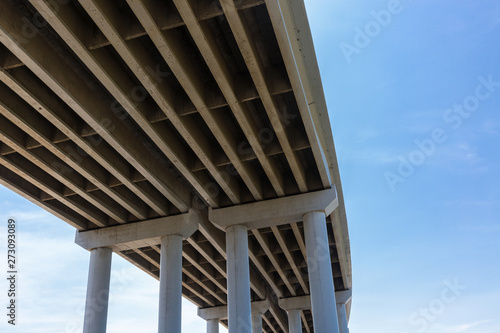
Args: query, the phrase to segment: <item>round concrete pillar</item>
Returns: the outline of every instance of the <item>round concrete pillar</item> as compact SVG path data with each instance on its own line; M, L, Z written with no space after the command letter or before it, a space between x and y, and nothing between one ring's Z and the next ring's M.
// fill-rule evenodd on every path
M336 310L336 305L329 245L326 224L326 215L322 212L313 212L303 215L309 280L314 331L320 333L330 332L335 333L339 333L339 328Z
M182 236L178 235L170 235L162 238L161 243L160 273L159 302L159 324L158 333L181 333L182 297Z
M289 329L289 333L302 333L302 324L300 314L300 310L294 309L287 311L288 317Z
M109 248L96 248L91 251L88 280L84 322L83 333L105 333L106 331L109 294L111 268L112 254L112 250Z
M229 333L252 333L251 310L250 285L248 246L248 232L246 226L236 225L226 228L227 272L228 300L228 321Z
M207 333L219 333L219 323L218 319L211 319L207 321Z
M347 317L346 309L345 304L337 304L337 310L339 325L339 329L340 333L349 333Z
M254 312L256 313L252 313L252 333L262 333L263 330L262 325L262 314L259 312Z

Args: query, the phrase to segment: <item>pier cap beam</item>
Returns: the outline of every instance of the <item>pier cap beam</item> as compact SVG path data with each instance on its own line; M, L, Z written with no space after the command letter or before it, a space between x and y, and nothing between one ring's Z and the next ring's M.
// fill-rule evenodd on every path
M306 310L311 308L311 300L310 295L306 295L308 296L301 296L288 298L284 298L279 300L279 306L286 311L295 310Z
M109 247L118 251L129 249L135 249L143 247L161 244L161 238L165 236L174 235L180 235L185 239L190 237L198 228L200 221L203 217L197 212L191 209L187 213L178 215L165 217L120 225L93 230L76 232L75 243L86 249L90 250L94 248Z
M299 296L279 299L279 306L286 311L295 309L300 310L307 310L311 309L311 299L309 294L304 296ZM351 299L352 295L352 289L347 289L349 290L335 291L336 304L345 304Z
M198 308L198 316L205 320L211 320L216 319L221 320L228 319L228 306L217 306L219 307ZM258 313L263 314L269 310L271 306L271 302L268 300L264 300L262 301L255 301L251 303L251 309L252 313Z
M347 289L349 290L337 291L335 292L336 302L338 304L344 304L348 302L351 299L352 295L352 289Z
M209 208L209 220L218 227L223 230L232 225L245 225L249 230L286 224L303 221L303 214L316 211L324 212L326 216L330 215L338 206L338 201L337 194L334 184L331 189L268 200L217 209Z

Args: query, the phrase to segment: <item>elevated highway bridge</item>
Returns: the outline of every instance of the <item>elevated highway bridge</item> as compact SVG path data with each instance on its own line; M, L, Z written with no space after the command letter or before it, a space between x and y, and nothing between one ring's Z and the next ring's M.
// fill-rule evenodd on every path
M347 332L352 287L349 239L343 195L326 103L303 0L1 0L0 5L0 183L76 228L76 243L91 252L84 331L88 333L105 333L112 252L159 280L159 332L181 332L181 296L199 306L199 315L207 321L207 332L217 332L219 323L229 327L229 333L272 332Z

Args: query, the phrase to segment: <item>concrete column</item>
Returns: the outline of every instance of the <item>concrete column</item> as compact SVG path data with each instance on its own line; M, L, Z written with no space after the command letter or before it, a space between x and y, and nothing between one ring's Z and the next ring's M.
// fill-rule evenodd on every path
M159 324L158 333L181 333L182 293L182 236L178 235L170 235L162 237L161 244L160 273L159 302Z
M251 310L250 283L247 228L244 226L237 225L226 228L227 275L228 297L228 321L229 333L251 333Z
M326 217L324 212L312 212L303 215L309 280L314 331L318 333L324 333L328 332L339 333L339 328L336 310L336 305L329 246L326 224Z
M296 309L292 309L288 311L287 310L288 315L289 331L289 333L302 333L302 325L300 313L300 310Z
M256 312L252 313L252 333L261 333L263 332L262 323L262 314L259 312Z
M342 333L349 333L347 317L346 308L344 303L341 304L337 303L337 310L339 325L339 332Z
M88 280L84 322L83 333L105 333L106 330L110 281L112 254L112 250L109 248L96 248L91 251Z
M207 321L207 333L219 333L219 323L218 319L211 319Z

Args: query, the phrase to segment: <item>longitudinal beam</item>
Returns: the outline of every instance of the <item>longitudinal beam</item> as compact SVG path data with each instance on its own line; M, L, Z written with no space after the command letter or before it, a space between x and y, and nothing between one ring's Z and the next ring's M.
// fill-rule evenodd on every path
M292 17L289 0L266 0L266 6L268 10L284 62L286 68L291 81L294 93L311 146L318 170L324 187L327 188L332 184L332 176L330 172L333 168L324 150L325 143L320 132L321 127L313 121L313 113L326 112L326 104L323 110L315 110L315 101L311 94L311 90L308 81L307 71L303 70L299 73L299 63L304 69L302 58L295 58L304 52L314 52L311 44L304 48L299 45L296 29L292 21ZM294 18L303 22L302 26L307 26L307 16L304 9L303 15ZM303 2L299 3L290 3L292 4L304 6ZM300 30L311 30L305 28ZM319 80L319 73L316 79Z
M57 54L53 50L40 35L36 35L27 40L23 37L23 21L20 15L10 3L5 1L0 3L0 9L3 14L0 18L0 41L33 72L82 118L92 127L116 150L125 158L173 204L182 212L187 211L190 203L190 195L187 189L169 172L157 172L165 167L137 141L132 139L134 135L102 101L98 96L71 67ZM103 125L104 120L111 120L113 127Z
M113 3L108 1L88 0L79 0L82 6L110 41L117 52L146 89L151 96L167 116L172 124L205 165L215 180L228 196L233 203L240 203L239 185L234 176L217 168L211 158L212 148L203 133L193 119L180 117L174 107L175 93L166 80L157 81L148 69L156 68L157 64L146 51L140 41L136 40L125 42L121 36L120 26L121 20L113 9ZM234 166L244 178L246 174L243 169L238 170L239 165ZM253 179L248 184L258 185L257 181Z
M129 5L139 20L146 29L146 31L167 64L172 71L192 102L219 143L236 170L240 175L254 197L258 200L263 199L259 190L260 182L254 169L244 164L239 157L237 140L232 134L231 130L222 117L217 117L215 113L211 112L206 102L205 93L204 81L199 73L189 61L189 55L182 42L175 34L169 31L162 32L159 28L151 15L155 8L156 2L147 0L136 1L132 0L127 0Z
M0 140L9 146L9 147L39 168L52 177L59 181L61 185L77 194L81 197L116 221L121 222L125 221L126 215L123 211L114 207L111 201L107 197L93 193L87 193L80 182L80 186L76 182L81 181L75 174L71 178L61 170L56 169L64 165L48 153L40 149L34 150L28 150L23 144L23 139L29 138L19 131L13 124L8 122L2 117L0 117ZM97 223L94 221L95 225L105 226L109 223L106 218ZM53 169L56 164L57 168Z
M153 15L158 16L160 30L163 31L184 26L185 23L181 17L169 6L168 2L166 2L160 6L165 6L165 10L153 13ZM213 2L209 1L208 2L200 1L196 9L196 18L199 20L207 20L224 14L222 9ZM129 30L125 32L124 37L125 40L129 40L141 37L147 35L146 30L139 24L131 26ZM110 43L102 33L98 32L97 31L90 45L90 49L95 49L110 45ZM237 4L238 11L264 4L265 0L239 0ZM162 15L165 11L166 15Z
M0 80L23 99L32 109L37 111L41 116L34 112L23 107L17 108L15 113L11 112L4 113L5 117L16 123L54 154L78 172L97 188L101 190L126 209L138 219L145 219L147 212L141 206L137 198L142 200L161 216L167 215L167 209L166 202L153 193L157 191L150 185L136 183L132 180L129 168L121 157L100 138L86 138L93 134L86 128L80 129L78 124L66 107L58 101L54 94L41 84L27 68L20 68L10 71L0 70ZM109 186L109 179L108 172L132 192L126 190L119 192ZM52 126L58 129L69 142L60 140L52 140L53 131Z
M222 0L220 1L226 17L235 37L237 43L261 98L263 104L286 157L298 186L301 192L306 192L308 188L306 180L305 169L295 152L294 152L288 139L286 126L281 119L276 102L269 90L264 73L264 66L257 50L254 39L250 35L248 28L236 8L234 0Z
M40 198L42 194L41 190L18 175L1 165L0 166L0 184L4 186L38 206L64 221L78 230L83 230L88 229L89 221L80 215L69 209L57 201L41 201Z
M261 142L259 142L259 133L260 129L251 116L247 106L239 101L236 92L234 88L235 84L234 80L226 64L213 36L210 33L210 29L205 22L200 22L195 13L195 9L192 5L194 1L173 0L186 25L192 37L205 60L234 115L241 127L253 151L257 157L278 196L282 196L285 194L283 177L274 161L266 156Z
M146 115L152 111L146 109L148 105L136 101L132 95L137 87L125 73L125 72L106 50L94 51L89 50L85 44L86 32L80 28L85 25L72 5L61 5L56 9L50 5L48 1L31 0L32 5L37 9L52 27L99 80L144 131L201 196L204 200L212 206L218 206L217 198L204 185L210 181L206 179L201 179L190 170L188 164L193 157L187 152L180 141L166 128L160 124L152 124Z
M24 159L17 155L13 154L8 156L0 156L0 164L7 168L54 198L77 213L84 217L97 226L101 227L106 226L108 222L106 216L86 202L75 197L66 197L61 191L60 183L56 182L50 175L45 173L35 166L31 165Z
M87 158L81 155L79 161L73 161L67 152L59 147L49 139L52 125L37 113L32 110L28 105L19 101L17 97L7 90L0 83L0 93L4 98L0 105L0 113L6 118L1 118L1 123L0 137L16 151L46 172L52 175L70 189L117 221L123 223L127 221L127 213L117 207L116 203L105 195L100 196L86 191L86 182L79 174L85 175L94 181L104 193L111 194L111 198L117 198L117 202L128 208L140 219L147 218L146 211L124 195L119 194L116 190L110 188L103 182L97 183L97 179L105 177L98 177L99 173ZM16 127L15 124L41 145L47 149L50 153L40 150L29 149L24 145L25 137L21 131L15 131ZM88 170L93 168L95 170L92 175ZM5 119L9 119L10 123Z

